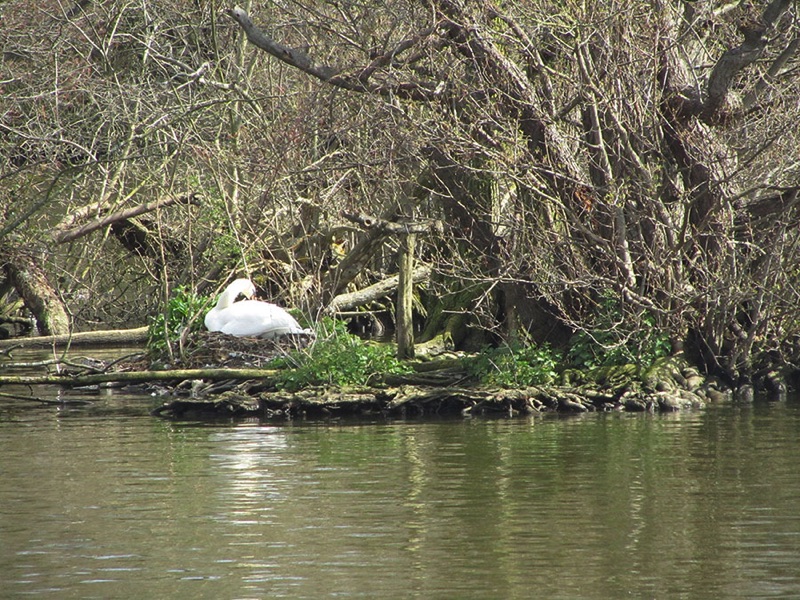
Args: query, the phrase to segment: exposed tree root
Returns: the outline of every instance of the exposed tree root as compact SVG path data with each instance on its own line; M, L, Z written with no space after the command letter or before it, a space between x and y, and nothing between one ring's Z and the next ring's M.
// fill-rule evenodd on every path
M617 395L600 391L591 391L560 387L530 387L516 390L475 387L448 387L404 385L399 387L346 389L330 388L312 388L296 392L262 392L255 395L241 389L226 392L210 400L178 400L167 403L152 412L157 416L178 419L206 417L253 417L283 420L346 417L370 417L399 418L456 415L496 415L515 416L549 412L570 413L605 411L672 411L705 406L707 399L700 394L689 392L682 394L659 392L645 394Z

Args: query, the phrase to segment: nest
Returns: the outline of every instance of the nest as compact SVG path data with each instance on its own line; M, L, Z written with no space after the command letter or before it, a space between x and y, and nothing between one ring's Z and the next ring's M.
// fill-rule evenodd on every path
M286 356L292 351L306 347L311 342L311 335L286 335L276 339L266 339L254 337L238 337L215 332L201 331L193 335L184 346L182 352L173 346L174 368L199 368L216 367L239 368L259 368L268 366L274 359Z

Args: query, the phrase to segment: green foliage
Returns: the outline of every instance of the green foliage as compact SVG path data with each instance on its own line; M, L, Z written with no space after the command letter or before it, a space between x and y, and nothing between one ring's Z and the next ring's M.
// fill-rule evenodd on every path
M552 383L557 377L557 369L561 358L559 353L546 344L540 346L532 345L515 347L495 348L486 348L467 364L468 373L483 383L494 386L509 388L515 388Z
M366 385L377 376L390 373L395 374L410 372L410 367L396 358L394 348L388 345L368 343L347 332L344 323L325 318L317 328L317 340L307 349L295 352L280 361L276 366L288 367L279 377L276 385L281 389L292 391L311 385Z
M626 318L623 314L618 299L605 293L598 304L595 324L591 329L579 331L572 338L567 358L570 365L582 369L592 369L598 367L631 364L639 366L650 366L657 358L669 355L670 347L668 334L658 329L654 317L649 314L639 315L638 319Z
M209 300L192 292L189 288L180 285L174 291L166 306L164 311L152 318L149 326L147 348L150 356L157 356L169 351L170 345L178 340L188 326L191 332L196 332L202 330L204 326L201 316L210 304Z

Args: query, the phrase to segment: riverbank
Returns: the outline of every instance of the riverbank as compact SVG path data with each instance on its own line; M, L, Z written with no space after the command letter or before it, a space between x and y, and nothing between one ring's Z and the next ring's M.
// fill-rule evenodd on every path
M368 386L310 386L294 391L276 389L274 371L271 377L245 380L231 369L231 379L219 381L218 377L225 370L216 370L214 383L195 381L192 387L194 397L171 400L152 412L155 416L179 419L214 416L237 417L256 417L266 419L310 419L347 416L395 418L448 415L502 415L513 416L549 412L574 413L608 411L662 412L703 408L710 402L723 402L733 396L717 382L702 377L680 356L667 357L658 361L639 378L632 365L600 369L592 373L564 372L559 383L511 388L484 385L471 379L467 367L470 355L462 355L409 363L413 371L406 374L383 374ZM238 367L249 358L239 348L235 354Z
M544 384L490 385L475 376L476 354L448 352L401 362L402 370L393 369L399 363L387 363L382 371L380 365L355 363L361 377L361 383L343 382L330 372L364 350L371 359L386 349L363 341L350 350L335 348L328 358L331 362L315 365L314 381L298 361L298 356L307 356L308 339L273 341L232 337L202 332L188 340L182 348L156 357L144 353L113 362L60 360L43 367L47 374L15 376L10 371L0 377L0 383L23 385L53 385L127 388L169 399L152 413L161 418L229 417L280 420L329 418L344 416L393 418L445 415L522 415L551 412L567 413L629 411L663 412L702 408L711 403L752 399L755 394L752 385L733 390L725 387L721 381L701 375L681 354L659 358L647 370L631 364L582 369L558 368L556 377ZM786 387L778 377L772 379L773 397L785 397Z
M548 412L574 413L604 411L670 411L703 408L709 400L704 396L687 391L616 394L612 391L592 391L559 386L531 387L520 389L489 389L478 386L432 386L403 385L381 388L311 388L297 392L262 392L257 394L227 391L205 400L189 399L173 400L152 411L155 416L179 419L216 416L235 417L256 417L273 420L310 419L350 416L396 418L452 415L473 416L505 415L510 417Z

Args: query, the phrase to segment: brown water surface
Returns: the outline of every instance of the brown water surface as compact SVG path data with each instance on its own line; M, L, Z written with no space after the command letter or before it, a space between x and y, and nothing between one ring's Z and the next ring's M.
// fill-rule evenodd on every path
M0 399L0 597L103 598L668 598L800 598L800 402L714 407L704 411L673 414L592 414L567 418L554 415L514 420L459 420L358 423L171 423L147 415L160 399L90 391L68 394L92 401L90 406L31 408L29 404ZM53 388L43 391L55 399L60 392Z

